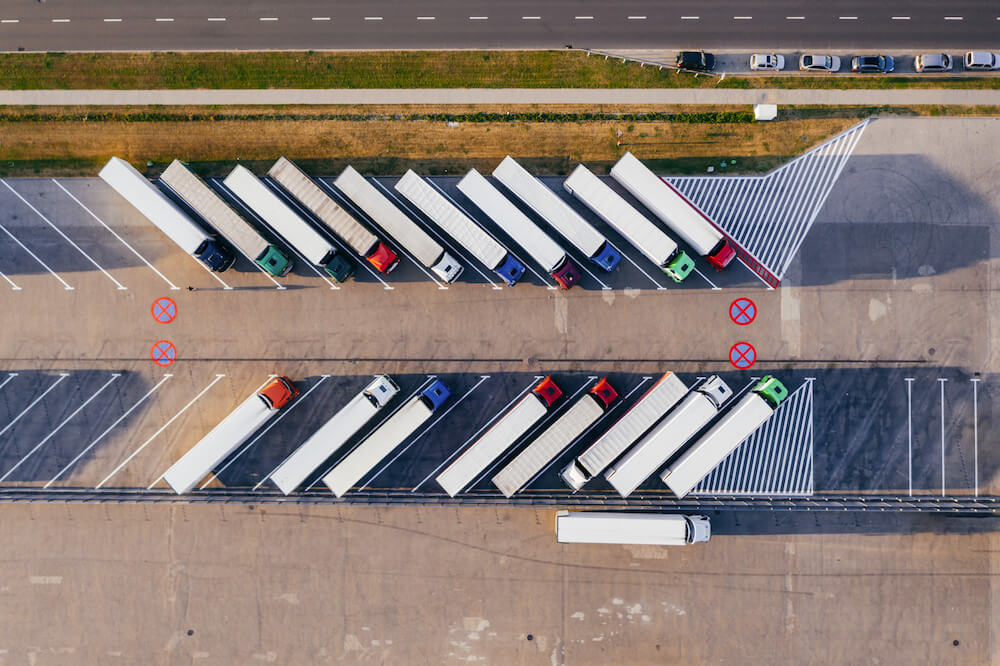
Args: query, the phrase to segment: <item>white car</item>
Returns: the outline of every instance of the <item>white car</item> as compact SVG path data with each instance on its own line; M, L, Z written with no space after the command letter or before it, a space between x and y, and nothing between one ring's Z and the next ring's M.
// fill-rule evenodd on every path
M966 52L964 60L966 70L995 70L1000 69L1000 54L989 52Z
M937 72L948 71L952 69L952 60L949 55L942 53L932 53L928 54L920 54L915 57L914 64L914 68L916 72Z
M750 57L750 69L755 71L760 70L783 70L785 65L785 57L779 54L752 54Z
M839 56L810 54L805 54L800 57L799 69L805 71L821 71L836 72L840 70L841 62Z

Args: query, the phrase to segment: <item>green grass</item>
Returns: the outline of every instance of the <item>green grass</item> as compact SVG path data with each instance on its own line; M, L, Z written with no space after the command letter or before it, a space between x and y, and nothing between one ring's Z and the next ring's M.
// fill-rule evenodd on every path
M166 89L211 88L261 89L266 88L565 88L681 88L704 87L747 88L821 88L850 89L940 88L955 89L1000 88L1000 77L958 77L954 78L797 76L739 77L731 76L722 81L596 57L588 57L581 51L556 50L552 51L414 51L373 52L131 53L0 53L0 89Z

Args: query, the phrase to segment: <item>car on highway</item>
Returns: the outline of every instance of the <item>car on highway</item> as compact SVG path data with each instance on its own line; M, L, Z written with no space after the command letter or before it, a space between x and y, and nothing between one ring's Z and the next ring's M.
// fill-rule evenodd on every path
M893 71L894 67L894 60L891 56L877 55L865 55L852 58L851 71L858 73L889 73Z
M821 71L836 72L840 70L841 62L839 56L810 54L805 54L800 57L799 69L805 71Z
M777 54L752 54L750 57L750 69L755 71L762 70L784 70L785 62L784 56Z
M965 53L964 62L966 70L995 70L1000 69L1000 54L989 52L972 52Z
M942 53L931 53L927 54L919 54L915 57L914 64L914 68L916 72L937 72L948 71L952 69L952 60L949 55Z
M702 51L682 51L677 53L675 61L675 65L680 69L699 72L710 72L714 70L715 66L715 58L713 54Z

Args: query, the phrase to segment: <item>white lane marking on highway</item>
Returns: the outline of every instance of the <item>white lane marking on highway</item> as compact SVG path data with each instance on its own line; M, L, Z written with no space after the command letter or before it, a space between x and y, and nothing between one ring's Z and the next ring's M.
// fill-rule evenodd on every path
M788 20L805 20L806 16L786 16L785 19Z
M892 15L891 20L911 20L911 16L893 16Z
M175 20L172 18L154 18L155 22L172 22Z
M282 239L286 247L302 261L303 265L307 266L329 285L332 290L341 290L338 286L306 258L294 247L289 243L268 224L253 210L247 206L226 187L224 183L219 179L210 179L210 182L216 185L225 192L229 196L231 201L235 203L250 216L254 218L260 225L267 229L278 238Z
M112 383L123 375L120 373L113 373L110 379L94 393L89 396L86 400L67 417L41 440L12 467L0 477L0 484L4 481L31 456L36 452L92 401Z
M122 22L122 18L105 18L104 17L103 22L110 23L118 23Z
M838 16L839 20L858 20L858 16Z
M314 21L331 21L331 17L312 17L311 20Z
M394 287L388 284L377 270L373 268L366 258L359 255L343 242L321 221L310 211L306 210L293 196L287 194L268 178L263 180L274 191L277 196L296 208L304 218L316 221L327 237L334 243L347 255L353 258L383 285L384 290L394 290Z
M42 487L48 488L77 462L112 430L174 374L166 373L162 379L117 419L104 431L81 451L65 466Z
M436 379L436 375L427 375L423 383L407 397L399 403L395 409L383 418L361 438L357 440L358 446L362 445L369 437L411 400L428 386ZM313 482L306 486L303 492L307 492L315 486L354 450L345 452L339 457L317 477Z
M510 255L516 259L545 284L548 289L553 290L558 288L541 274L536 271L529 263L525 261L502 243L491 232L478 222L474 216L431 180L427 178L427 182L443 196L481 228L502 246L506 248Z
M36 208L30 203L20 194L12 188L6 180L2 180L2 184L54 230L64 239L116 285L118 290L127 290L127 288L111 275L78 245Z
M53 177L52 182L61 189L92 217L106 229L131 251L137 257L150 268L170 286L171 290L177 290L181 289L168 279L147 260L134 248L130 245L116 232L54 178Z
M0 277L6 281L11 285L12 290L21 290L22 288L15 283L4 273L0 272Z
M470 15L469 20L488 20L488 16L471 16Z
M756 277L770 290L774 290L774 287L765 281L757 272L752 270L741 258L737 257L737 261L738 261L747 268L748 271Z
M0 19L0 24L14 24L19 23L19 19L2 19L1 21Z
M419 21L424 20L434 20L437 18L433 16L419 16L415 19Z
M627 19L630 20L645 20L648 18L645 16L628 16Z
M592 20L595 18L592 16L574 16L575 20Z
M0 431L0 437L12 427L29 411L60 383L67 377L69 376L69 373L59 373L58 379L39 396L35 399L26 407L6 426Z
M908 426L908 471L909 495L913 496L912 467L912 383L915 378L904 378L907 388Z
M383 467L360 486L359 489L363 489L369 485L396 460L409 449L449 413L462 402L483 383L492 377L488 375L481 375L480 380L439 416L408 444L402 449L387 463Z
M363 18L366 21L382 21L384 17L378 16L367 16Z
M735 16L734 15L733 20L752 20L753 16Z
M946 16L945 15L944 20L949 21L960 21L964 20L964 17L960 16Z
M19 376L19 373L8 373L8 377L1 383L0 384L0 389L1 389L5 386L12 380L16 377Z
M330 376L325 374L320 376L319 381L311 387L292 404L282 409L280 414L274 419L239 451L233 456L216 472L210 473L207 479L198 489L204 489L223 472L255 443L261 438L275 425L298 405L305 400L305 398L326 381ZM266 477L253 488L255 491L260 485L266 481L268 477ZM257 389L258 392L263 385Z
M278 17L261 17L260 16L259 21L264 22L275 22L279 20Z
M543 376L534 376L532 382L522 390L506 405L460 446L433 471L410 491L411 493L415 492L425 483L433 477L447 464L452 461L455 457L464 452L469 444L475 441L484 430L500 418L540 380L544 378Z
M521 16L522 20L541 20L541 16Z
M225 22L227 19L224 17L208 17L206 20L209 22Z
M941 438L941 474L942 480L941 497L945 496L946 491L945 470L945 434L944 393L945 383L949 380L938 377L940 388L940 398L941 420L940 424Z
M70 23L71 19L62 18L60 19L51 19L52 24L53 23Z
M680 16L681 20L698 20L701 18L698 16Z
M46 264L33 252L16 237L4 226L0 223L0 229L5 233L13 240L63 285L65 290L73 290L74 288L67 283Z
M447 241L438 231L433 223L419 225L426 231L432 234L447 248L455 255L464 260L465 264L473 269L489 283L494 290L500 290L504 288L494 282L488 275L479 269L478 261L470 258L462 252L456 249L455 245ZM377 179L371 179L372 183L386 194L388 198L396 202L398 206L408 213L415 224L423 219L409 204L407 200L396 196L395 192L391 191L380 183Z
M226 376L223 374L216 374L215 378L178 412L172 417L149 438L131 454L98 484L94 488L99 489L105 484L133 459L160 434L168 427L208 391L213 386ZM163 475L161 475L146 489L150 489L162 479Z
M973 385L973 397L974 417L973 421L974 429L974 496L978 497L978 388L979 378L971 378L970 381Z

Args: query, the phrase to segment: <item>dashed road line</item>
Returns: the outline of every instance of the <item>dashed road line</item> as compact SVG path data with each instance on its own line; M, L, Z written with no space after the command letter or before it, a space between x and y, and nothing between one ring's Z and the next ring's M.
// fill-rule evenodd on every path
M41 394L36 398L26 407L9 423L0 432L0 438L12 427L29 411L45 397L50 392L58 386L66 377L70 376L70 373L59 373L58 379Z
M964 17L960 16L945 16L944 19L946 21L960 21L964 20Z
M206 20L209 22L225 22L227 19L224 17L208 17Z
M838 19L843 21L854 20L858 20L858 16L839 16Z
M479 21L483 21L488 20L488 16L471 16L470 15L469 20Z
M172 22L175 20L172 18L155 18L154 21L157 22Z
M0 229L12 239L54 277L62 284L65 290L74 290L74 288L70 285L57 274L34 253L26 246L3 225L0 223Z
M891 20L911 20L911 16L893 16L892 15Z
M436 20L436 17L432 16L419 16L415 18L417 19L415 20L422 21L429 21Z
M278 17L261 17L260 16L259 21L264 22L276 22L279 20Z
M313 21L322 22L327 21L331 21L331 17L312 17L311 20Z
M785 19L788 20L806 20L806 16L786 16Z
M72 19L64 18L59 18L55 19L51 19L52 24L53 23L70 23Z
M698 20L701 18L698 16L681 16L680 19L683 20Z
M1 21L0 19L0 24L14 24L19 23L19 19L2 19Z
M367 16L363 18L366 21L382 21L384 17L378 16Z
M541 20L541 16L521 16L522 20Z
M20 194L10 186L6 180L1 180L2 184L54 230L103 274L115 284L118 290L127 290L127 288L111 275L78 245L61 230L55 225L43 214Z
M752 20L753 16L735 16L734 15L733 20Z
M119 18L105 18L104 17L103 22L108 23L119 23L123 21L123 19Z
M645 16L629 16L628 15L627 20L645 20L648 18Z
M574 19L577 20L592 20L595 18L592 16L575 16Z

